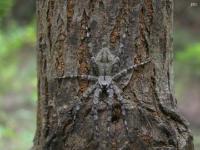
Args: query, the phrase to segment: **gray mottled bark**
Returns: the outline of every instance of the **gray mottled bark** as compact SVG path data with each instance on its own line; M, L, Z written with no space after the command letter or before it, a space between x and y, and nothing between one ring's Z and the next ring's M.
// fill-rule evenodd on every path
M39 98L38 105L37 128L33 149L38 150L92 150L96 149L101 150L109 150L114 149L125 150L193 150L192 137L190 134L187 123L176 111L176 101L174 94L172 72L172 28L173 0L63 0L37 0L38 28L38 92ZM80 96L92 83L85 81L74 79L64 79L62 76L78 74L93 74L90 61L91 57L97 54L103 45L108 47L112 53L120 58L120 65L119 70L124 69L134 63L140 63L149 57L152 61L148 64L134 71L133 73L122 78L118 84L122 88L124 82L129 82L127 86L123 88L123 96L132 107L127 111L126 118L128 125L128 134L124 126L121 105L115 101L112 113L110 136L107 136L107 130L106 125L108 114L106 102L108 99L106 95L100 97L98 126L99 124L99 137L95 138L93 130L94 126L93 118L91 114L92 102L92 98L88 98L84 100L80 110L77 114L77 120L73 122L74 106Z

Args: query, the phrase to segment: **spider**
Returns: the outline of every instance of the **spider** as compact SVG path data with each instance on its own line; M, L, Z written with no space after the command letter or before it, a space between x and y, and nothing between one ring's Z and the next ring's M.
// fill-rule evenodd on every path
M91 60L94 67L94 69L97 73L98 76L90 75L74 75L66 76L63 78L75 79L79 79L91 81L95 82L96 83L89 87L88 88L82 95L80 99L82 103L82 99L84 99L88 98L92 93L94 93L92 103L92 109L91 109L93 116L95 127L95 132L98 133L98 107L100 100L100 95L104 93L108 95L107 108L108 113L107 124L107 130L109 134L112 119L112 115L113 105L114 95L116 95L118 101L121 107L121 110L123 118L123 123L126 130L128 133L128 127L126 119L126 113L125 100L122 95L123 91L116 85L116 81L121 78L121 77L126 75L132 70L133 70L150 62L150 58L145 61L139 64L134 64L129 67L126 69L124 69L113 75L113 68L114 70L116 64L119 63L119 57L118 57L114 55L110 52L109 48L102 48L98 54L94 58L93 56ZM75 108L75 114L73 119L75 123L77 113L80 109L80 102Z

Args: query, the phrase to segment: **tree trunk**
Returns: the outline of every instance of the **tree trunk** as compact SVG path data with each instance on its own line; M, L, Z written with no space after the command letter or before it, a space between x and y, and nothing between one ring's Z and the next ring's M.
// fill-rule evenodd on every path
M38 56L38 104L37 129L35 137L33 149L38 150L105 150L117 149L115 150L193 150L192 137L188 128L187 122L176 112L177 106L176 100L174 97L174 92L172 70L172 52L173 4L172 0L67 0L37 0L38 28L38 46L37 50ZM89 96L82 99L82 94L89 88L90 90L94 83L87 80L81 80L75 77L75 75L92 75L101 76L100 69L107 70L106 75L110 71L109 76L128 68L133 64L140 64L150 59L151 61L135 69L129 70L115 83L123 92L119 93L115 92L114 97L113 104L109 106L110 94L103 90L99 97L99 104L94 104L98 96L93 93ZM104 68L95 67L91 60L101 53L102 48L106 48L110 52L109 56L119 58L119 65L109 70L107 66ZM118 95L124 96L125 102L120 101ZM107 52L105 57L110 61ZM98 110L96 115L94 107ZM94 72L97 68L99 72Z

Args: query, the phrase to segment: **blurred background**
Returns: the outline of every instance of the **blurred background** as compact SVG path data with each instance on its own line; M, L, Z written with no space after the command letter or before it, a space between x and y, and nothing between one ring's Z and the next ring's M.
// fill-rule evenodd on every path
M35 130L36 120L36 108L37 98L36 85L37 81L36 74L36 52L35 48L36 42L36 30L35 7L35 0L0 0L0 150L27 150L32 146L32 142ZM174 65L175 79L176 95L178 102L179 109L188 120L190 121L196 149L200 149L200 14L200 0L175 0L174 19Z

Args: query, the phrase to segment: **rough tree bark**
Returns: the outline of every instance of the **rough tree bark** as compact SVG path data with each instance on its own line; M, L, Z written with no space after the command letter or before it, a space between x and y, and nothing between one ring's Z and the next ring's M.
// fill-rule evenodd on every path
M92 150L96 149L101 150L109 150L113 149L126 150L149 150L153 149L160 150L193 150L192 138L186 122L176 111L177 105L174 95L172 68L172 45L173 41L172 34L173 23L172 19L173 11L173 0L37 0L38 28L38 46L37 50L38 56L38 104L37 129L35 137L33 149L38 150ZM136 70L119 81L119 86L128 80L128 85L123 88L123 96L132 107L127 110L126 119L128 123L128 134L124 128L121 105L115 100L112 112L112 121L111 125L110 136L107 133L106 125L108 113L106 103L107 99L107 95L100 96L99 113L98 125L100 130L99 137L94 138L94 121L91 113L92 103L92 97L88 98L84 100L80 110L77 114L77 120L73 122L74 107L77 99L91 84L91 82L74 79L61 78L67 75L84 74L93 74L91 67L91 57L96 55L104 45L108 47L112 54L120 57L120 65L119 70L125 69L134 63L139 63L143 61L147 58L151 58L151 62Z

